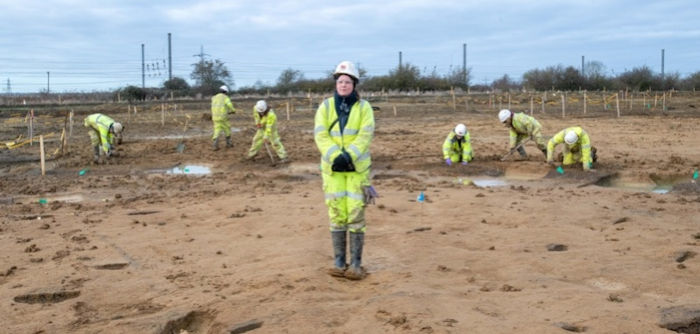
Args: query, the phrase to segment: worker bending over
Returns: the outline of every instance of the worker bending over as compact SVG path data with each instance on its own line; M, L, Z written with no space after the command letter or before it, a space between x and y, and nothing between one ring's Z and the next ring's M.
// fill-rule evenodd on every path
M509 142L509 154L512 154L517 146L517 150L522 157L527 157L526 152L522 145L520 145L526 138L530 138L536 143L537 147L541 150L545 157L547 156L547 148L546 141L541 132L542 127L536 119L523 113L514 113L507 109L502 109L498 115L499 121L505 125L509 130L510 139Z
M96 164L100 161L100 147L106 158L112 157L115 153L116 143L121 143L121 138L123 130L122 124L105 115L99 113L95 113L87 116L84 120L84 126L88 129L88 133L90 137L94 155L93 160Z
M248 154L248 159L252 159L257 154L264 142L269 142L277 154L281 162L286 162L287 156L286 152L281 142L277 127L277 117L274 111L267 104L264 100L258 100L254 107L253 114L257 130Z

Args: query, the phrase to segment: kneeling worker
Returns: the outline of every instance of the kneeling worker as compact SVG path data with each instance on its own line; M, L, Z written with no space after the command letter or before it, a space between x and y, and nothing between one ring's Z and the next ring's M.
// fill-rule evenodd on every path
M462 165L467 165L472 159L472 150L470 140L470 136L465 125L463 124L458 124L447 136L443 144L443 154L445 162L448 166L451 166L453 162L461 162Z
M88 130L91 141L93 147L94 155L93 161L96 163L99 162L100 152L100 146L107 158L111 157L115 152L115 144L120 143L123 130L122 124L105 115L98 113L87 116L84 120L84 125Z
M248 159L252 159L257 154L264 142L270 142L282 163L285 162L287 158L286 152L281 142L277 127L277 118L275 112L267 104L264 100L258 100L254 107L253 115L256 123L257 130L248 154Z
M564 143L564 147L562 165L571 165L581 161L583 169L587 171L592 169L593 163L597 161L596 148L591 146L591 142L588 134L579 126L566 128L555 135L549 140L547 147L547 163L554 165L553 156L556 145Z

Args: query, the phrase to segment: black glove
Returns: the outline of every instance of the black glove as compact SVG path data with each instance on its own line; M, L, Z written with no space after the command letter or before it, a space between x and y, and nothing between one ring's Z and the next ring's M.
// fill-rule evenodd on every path
M352 172L356 170L352 162L350 155L344 150L339 156L334 159L332 166L332 171L337 172Z

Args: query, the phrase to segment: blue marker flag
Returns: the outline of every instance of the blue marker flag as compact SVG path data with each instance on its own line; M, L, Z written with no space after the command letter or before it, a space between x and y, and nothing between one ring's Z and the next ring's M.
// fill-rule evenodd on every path
M417 197L417 201L420 203L424 202L425 198L424 193L421 191L419 195Z
M699 173L697 169L694 171L693 177L694 181L696 179L698 179L699 175Z
M564 171L562 167L560 166L558 167L556 168L558 169L556 169L558 173L563 174L564 174Z

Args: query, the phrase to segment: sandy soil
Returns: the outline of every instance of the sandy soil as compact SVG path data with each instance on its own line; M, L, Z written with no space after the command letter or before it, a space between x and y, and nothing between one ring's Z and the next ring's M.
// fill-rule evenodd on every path
M209 145L210 122L197 110L168 113L163 127L158 107L129 116L124 108L105 112L123 121L130 118L120 156L106 164L92 165L88 137L77 123L67 155L49 161L47 175L42 177L36 161L36 146L0 152L0 221L0 333L225 333L250 331L260 333L673 333L662 326L671 306L700 311L700 189L691 180L694 169L700 166L700 115L689 110L646 115L574 114L563 120L558 113L536 114L548 136L570 125L582 125L599 151L599 164L592 174L573 167L561 175L549 168L532 143L526 146L529 158L499 160L506 151L507 134L492 111L453 112L445 103L375 103L377 128L373 146L373 181L382 198L367 210L368 224L364 260L370 276L359 282L330 277L325 271L332 263L332 250L318 167L319 155L313 142L313 109L298 107L288 122L282 107L278 110L282 140L291 156L291 163L273 165L263 150L255 161L242 161L254 133L249 112L253 100L236 104L244 112L232 117L235 147L212 152ZM458 121L468 124L476 160L468 166L445 167L439 149L447 133ZM26 130L4 118L3 141ZM38 124L63 123L63 117L39 116ZM196 175L194 165L210 168L210 174ZM421 190L426 196L424 204L415 201ZM174 168L191 174L166 174Z

